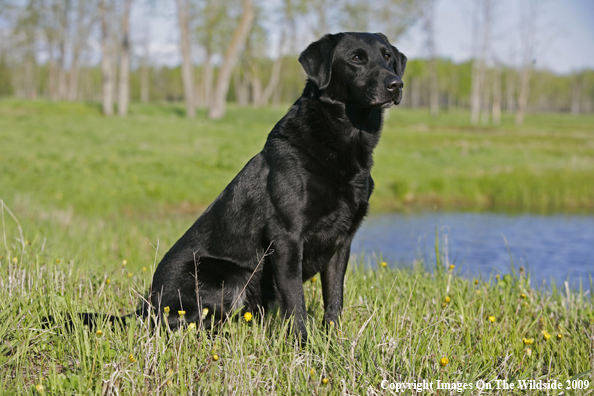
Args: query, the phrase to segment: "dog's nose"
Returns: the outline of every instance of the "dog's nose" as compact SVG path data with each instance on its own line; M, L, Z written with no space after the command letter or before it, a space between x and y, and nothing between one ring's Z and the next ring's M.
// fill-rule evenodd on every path
M403 87L403 83L399 77L395 76L390 76L385 79L385 85L388 90L388 91L392 92Z

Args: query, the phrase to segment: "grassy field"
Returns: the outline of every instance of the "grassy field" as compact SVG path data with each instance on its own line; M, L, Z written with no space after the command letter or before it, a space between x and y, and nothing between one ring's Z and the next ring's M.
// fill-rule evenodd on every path
M40 393L34 386L42 385L46 394L116 394L227 394L385 394L380 381L401 382L432 381L435 395L437 381L473 383L467 394L477 394L476 381L483 380L497 387L496 379L558 379L564 387L550 395L592 393L594 358L594 303L591 295L577 290L534 290L524 272L501 274L500 279L466 279L442 263L427 263L408 268L365 268L354 258L346 280L344 320L340 328L328 334L320 325L323 311L319 281L305 284L310 323L310 342L300 349L286 333L288 324L275 314L248 322L240 318L226 323L219 333L208 335L191 329L173 333L151 330L141 320L122 329L101 325L102 335L78 326L70 335L58 327L41 329L42 316L87 311L119 314L131 312L146 289L157 261L248 160L261 149L269 130L287 109L244 109L231 107L223 121L208 121L202 113L194 121L183 118L183 107L171 105L133 106L130 118L102 118L97 104L5 101L0 101L0 199L4 201L0 247L0 394ZM376 153L373 175L377 185L372 204L374 212L422 208L554 211L594 211L594 116L534 115L521 130L505 118L502 127L471 127L466 112L450 112L433 121L425 111L392 110ZM591 382L587 391L566 391L566 379ZM440 390L439 394L461 394L451 390ZM439 362L443 356L450 361L443 367ZM493 394L511 394L496 388Z

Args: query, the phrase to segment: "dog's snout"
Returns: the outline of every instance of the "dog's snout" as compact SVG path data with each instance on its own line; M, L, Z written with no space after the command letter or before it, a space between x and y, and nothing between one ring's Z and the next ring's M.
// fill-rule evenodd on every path
M401 79L396 76L388 76L385 80L385 85L388 91L392 92L402 88L403 87L403 83Z

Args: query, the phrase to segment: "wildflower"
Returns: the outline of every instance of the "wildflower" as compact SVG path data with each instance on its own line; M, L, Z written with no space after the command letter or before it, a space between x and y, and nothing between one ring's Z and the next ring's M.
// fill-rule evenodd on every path
M450 272L451 271L455 269L455 265L453 264L452 263L449 267Z
M202 317L206 317L208 315L209 311L209 309L208 308L204 308L202 312Z
M145 268L144 266L142 269L143 272L146 272L147 270L146 266Z
M480 295L481 294L481 290L479 289L478 289L475 291L477 295Z
M316 373L314 368L311 368L310 371L310 376L313 377L314 377Z
M496 320L495 316L489 316L488 319L491 323L494 323Z
M444 367L449 363L449 359L446 357L442 357L439 362L442 367Z
M18 258L17 257L13 257L12 261L15 265L18 261Z
M96 332L96 336L99 337L103 334L102 330L97 330Z
M500 279L500 275L499 274L495 274L497 275L495 276L498 281Z
M196 326L197 325L193 322L189 324L188 327L188 331L190 331L195 330Z
M535 339L529 338L523 338L522 340L525 345L529 345L533 344L534 340Z
M131 278L133 275L133 273L128 273L128 278Z
M559 333L557 336L558 339L562 339L563 335Z
M329 383L329 379L325 377L322 379L322 383L325 385Z
M169 369L166 374L168 378L169 377L172 377L174 375L174 371L173 369Z
M479 281L478 280L474 280L474 284L477 285L478 285Z
M451 298L448 296L445 297L445 302L448 303L451 301Z
M218 361L219 357L217 354L214 354L212 357L212 358L214 361Z
M58 264L60 263L60 259L56 259L55 261L57 265Z
M334 321L330 321L329 324L331 327L334 327L335 325Z
M520 297L523 299L527 297L526 296L523 292L521 295L520 293Z
M131 352L128 357L128 359L131 363L135 363L137 361Z
M108 277L105 282L108 286L110 284L110 280Z
M44 388L42 384L37 384L35 387L36 390L41 394L45 393L44 392Z
M315 283L316 282L316 278L314 276L311 280L312 283Z
M387 268L387 264L384 260L382 263L381 261L381 266L385 268L386 266Z
M122 265L125 266L127 265L127 260L125 259L123 260L122 261Z
M549 340L551 337L551 335L549 333L545 332L543 333L543 337L545 340Z
M169 314L170 310L169 306L165 306L167 307L164 307L164 312L165 314Z
M246 322L250 322L252 319L252 314L250 312L246 312L244 315L244 318Z
M186 314L186 311L182 310L178 310L178 314L181 318L182 317Z
M447 303L443 303L442 306L442 308L445 308L447 305Z
M27 239L25 243L28 245L30 245L30 241L28 240Z

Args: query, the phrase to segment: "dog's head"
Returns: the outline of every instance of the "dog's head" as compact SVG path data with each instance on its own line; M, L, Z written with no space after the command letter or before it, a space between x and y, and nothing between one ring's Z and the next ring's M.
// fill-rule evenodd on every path
M311 44L301 53L299 60L309 79L329 98L346 103L350 102L366 108L377 107L387 107L401 102L403 84L402 79L407 60L406 56L389 43L388 39L382 33L340 33L333 35L326 35L321 39Z

